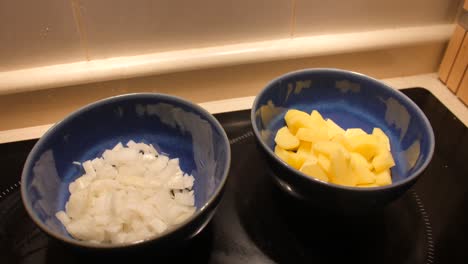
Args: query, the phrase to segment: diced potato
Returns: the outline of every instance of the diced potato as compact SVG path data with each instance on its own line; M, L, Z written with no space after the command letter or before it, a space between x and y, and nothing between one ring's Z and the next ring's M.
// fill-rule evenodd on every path
M317 162L317 158L314 154L311 148L311 143L302 141L300 144L296 153L299 156L297 157L303 161L301 162L311 161Z
M299 170L302 165L304 161L304 160L300 159L302 158L294 152L282 149L282 148L277 145L276 147L275 145L275 154L282 160L292 167Z
M373 158L372 163L373 166L376 172L380 172L388 169L394 166L395 164L395 162L391 154L391 152L387 151L380 151L380 153Z
M367 160L371 160L378 152L378 143L375 137L371 136L373 135L363 134L365 135L355 135L351 137L348 137L348 143L351 151L357 152L358 153L364 156Z
M357 184L371 184L376 182L376 178L375 174L366 168L364 167L358 166L360 167L356 167L352 168L352 172L355 176L357 179Z
M372 135L376 137L379 143L384 145L388 151L391 151L390 141L388 137L381 129L376 127L376 128L373 129Z
M368 170L364 169L360 169L360 170L354 172L357 178L357 183L358 185L363 184L373 184L376 182L376 178L375 174Z
M317 158L313 153L309 152L309 153L302 152L298 152L294 154L298 155L297 156L297 163L301 165L308 161L310 161L317 162Z
M370 168L371 166L364 157L357 153L352 152L350 155L350 164L352 171L355 175L357 178L357 184L368 184L375 183L375 177L374 173L371 172Z
M305 112L295 109L291 109L287 111L284 118L288 126L290 125L290 121L295 118L301 116L307 116L309 115Z
M277 145L276 144L274 151L277 156L282 160L285 162L288 162L289 160L289 154L287 150L285 150L279 146Z
M367 135L367 133L363 130L359 128L351 128L346 130L344 135L346 136L344 137L350 137L360 135Z
M373 170L373 166L372 163L368 162L361 154L355 152L351 152L350 155L351 161L351 165L354 166L360 166L368 169L369 170Z
M344 155L346 159L349 159L349 153L343 146L338 143L330 141L322 141L315 143L312 148L317 154L323 154L331 159L331 156L333 152L340 151Z
M320 154L317 157L317 159L318 163L325 172L329 173L330 171L330 159L325 156L326 155Z
M311 117L312 122L317 126L326 126L326 123L322 116L317 110L313 110L310 115Z
M328 129L328 138L331 139L335 137L335 136L341 134L339 135L343 135L345 134L345 130L338 125L330 119L326 119L326 125Z
M311 117L305 112L294 109L288 110L285 116L285 121L288 127L292 134L296 134L297 130L302 127L314 128L313 127L313 123Z
M309 115L305 112L293 109L288 111L285 116L287 126L280 129L275 138L275 153L282 160L294 168L299 170L305 174L323 181L346 186L369 187L376 187L391 184L390 168L395 165L390 149L390 140L381 129L375 127L371 135L359 128L352 128L345 130L330 119L324 120L320 113L315 110Z
M310 116L310 119L312 123L314 129L319 129L326 132L327 138L328 140L328 128L326 122L318 111L314 110L313 110Z
M308 161L304 163L300 169L300 171L307 175L323 181L328 182L329 180L328 176L327 175L319 165L317 162L318 161L312 162L313 161Z
M314 128L299 128L297 131L296 136L299 140L304 141L315 143L321 141L327 140L328 138L328 133L326 128L324 127L318 126Z
M290 150L297 149L297 146L298 148L300 142L298 138L292 134L286 126L285 126L278 130L278 131L275 137L275 141L277 145L286 150Z
M375 185L376 183L379 187L380 186L390 185L392 182L390 170L386 170L376 174L376 180Z
M338 149L336 149L331 152L330 162L331 160L330 169L331 182L342 185L347 186L356 186L357 182L357 176L351 173L351 169L348 161L344 154L344 152Z
M312 144L309 142L304 141L300 141L299 148L298 146L297 152L312 152Z
M341 145L346 149L349 151L351 151L351 149L349 145L348 140L345 136L341 134L338 134L334 136L331 141L334 142L335 142Z

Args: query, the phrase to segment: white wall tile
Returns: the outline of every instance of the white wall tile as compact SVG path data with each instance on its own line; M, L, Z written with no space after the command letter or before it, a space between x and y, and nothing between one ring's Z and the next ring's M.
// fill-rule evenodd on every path
M2 0L0 3L0 71L5 71L38 66L70 62L84 59L84 53L80 46L79 36L75 26L73 15L69 0L42 0L38 1L26 0Z
M417 26L442 23L452 23L456 15L460 0L326 0L296 0L296 25L294 35L299 36L357 31L375 30L382 28L394 28L404 26Z
M218 45L233 43L288 37L290 30L291 8L291 0L195 0L141 0L137 1L127 0L81 0L83 17L87 28L89 45L90 58L94 59L179 49Z

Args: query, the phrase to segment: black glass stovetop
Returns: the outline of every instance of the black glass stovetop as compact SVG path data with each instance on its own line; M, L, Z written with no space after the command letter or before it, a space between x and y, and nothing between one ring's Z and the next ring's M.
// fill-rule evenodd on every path
M276 188L268 175L253 136L250 123L250 110L215 115L228 133L232 149L231 170L224 195L216 214L208 226L200 234L185 245L163 252L147 248L143 251L128 252L124 254L84 252L69 248L49 238L37 228L27 215L21 203L19 183L23 163L36 140L0 144L0 263L98 263L116 261L126 261L132 263L430 263L468 263L468 129L442 104L427 90L420 88L410 88L402 91L417 103L429 118L436 136L436 146L433 160L413 188L398 200L381 210L358 216L348 216L325 212L291 198Z

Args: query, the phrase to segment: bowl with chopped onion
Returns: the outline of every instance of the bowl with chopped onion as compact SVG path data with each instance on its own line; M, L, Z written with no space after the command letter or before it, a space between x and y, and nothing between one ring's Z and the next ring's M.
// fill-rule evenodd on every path
M41 137L29 154L24 167L21 180L21 196L27 212L35 223L49 235L68 244L82 248L99 249L113 249L134 248L143 245L176 245L197 235L208 223L213 215L220 200L230 166L230 145L225 132L217 120L209 113L197 105L177 97L161 94L138 93L117 96L101 100L81 108L53 126Z
M268 163L275 183L283 190L299 198L333 210L355 212L381 207L397 198L412 186L428 165L432 157L435 144L433 130L427 118L417 105L401 92L375 79L358 73L337 69L307 69L286 74L270 82L255 99L251 113L251 120L255 136Z

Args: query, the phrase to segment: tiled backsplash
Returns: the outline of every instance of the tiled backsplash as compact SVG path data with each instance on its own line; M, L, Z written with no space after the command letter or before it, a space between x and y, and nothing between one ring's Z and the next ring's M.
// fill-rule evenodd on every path
M146 53L244 42L341 32L349 32L409 26L450 23L454 20L460 0L350 0L346 1L336 0L325 1L321 0L172 0L51 0L32 1L22 0L8 1L0 1L0 71L8 71L31 67Z
M299 36L315 34L334 33L358 31L375 30L386 28L390 28L427 25L434 24L452 23L457 13L457 9L461 4L461 0L344 0L297 0L296 17L296 35Z
M287 37L290 29L290 22L291 4L289 0L232 0L228 1L224 0L141 0L137 1L119 0L81 0L82 8L82 15L87 29L90 55L90 59L98 59L123 55L132 55L162 51L201 47L206 46L216 46L224 44L248 41L254 41Z
M20 68L25 68L33 66L71 62L84 59L80 45L79 36L74 20L70 2L63 0L43 0L39 1L23 0L2 0L0 3L0 71L5 71Z

